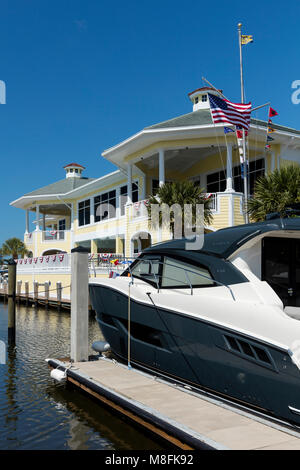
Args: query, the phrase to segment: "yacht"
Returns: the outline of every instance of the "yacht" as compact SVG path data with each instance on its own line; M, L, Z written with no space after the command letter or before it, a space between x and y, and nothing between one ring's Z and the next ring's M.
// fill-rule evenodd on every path
M186 239L174 240L156 244L144 250L140 255L120 276L113 279L98 278L90 279L90 297L101 329L114 354L133 364L218 395L277 418L300 426L300 217L273 219L224 229L204 235L204 242L201 250L186 250Z

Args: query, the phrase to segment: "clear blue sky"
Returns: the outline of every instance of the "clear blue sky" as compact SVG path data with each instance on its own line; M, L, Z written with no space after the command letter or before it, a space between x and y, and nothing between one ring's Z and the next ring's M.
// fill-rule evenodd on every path
M119 1L85 0L2 0L0 19L0 79L7 83L7 104L0 107L1 197L1 221L0 242L12 236L23 237L25 226L24 211L9 207L9 202L26 193L64 177L63 165L75 161L87 167L86 176L98 177L115 168L100 156L102 151L147 126L191 111L187 93L203 85L201 77L205 76L234 101L240 99L237 23L243 22L243 33L254 35L254 43L244 46L246 98L257 105L270 100L279 114L273 121L300 129L300 106L291 103L291 83L300 78L299 61L300 46L299 35L300 0L280 1L224 1L216 0L212 3L186 0ZM265 119L267 114L263 110L258 117Z

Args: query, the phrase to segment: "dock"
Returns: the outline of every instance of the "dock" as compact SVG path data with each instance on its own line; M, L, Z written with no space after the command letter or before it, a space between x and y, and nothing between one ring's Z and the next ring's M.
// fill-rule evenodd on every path
M280 422L229 403L200 391L196 392L189 387L172 383L149 373L133 368L129 368L123 364L107 358L96 356L96 360L73 363L70 368L70 363L54 359L47 359L49 367L66 371L66 378L68 382L103 404L154 434L162 440L181 450L300 450L300 429L285 425Z
M32 304L36 306L40 305L42 306L46 306L70 310L71 304L70 298L58 297L52 295L48 297L44 295L39 295L29 294L27 295L23 293L16 293L16 303L23 303L27 305ZM4 302L8 299L7 289L0 288L0 297Z

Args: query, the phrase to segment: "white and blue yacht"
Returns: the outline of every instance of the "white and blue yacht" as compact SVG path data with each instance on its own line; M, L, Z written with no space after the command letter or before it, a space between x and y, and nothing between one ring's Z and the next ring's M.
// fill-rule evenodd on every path
M205 235L202 249L197 251L186 251L186 239L174 240L158 244L146 249L121 276L114 279L91 279L89 288L92 304L102 331L115 354L126 360L130 336L130 359L132 363L230 399L286 421L300 424L300 218L282 218L219 230ZM128 320L128 295L130 295L130 326Z

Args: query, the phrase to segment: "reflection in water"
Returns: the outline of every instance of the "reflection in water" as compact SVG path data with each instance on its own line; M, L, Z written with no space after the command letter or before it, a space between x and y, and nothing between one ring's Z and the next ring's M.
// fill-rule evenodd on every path
M70 313L56 310L18 306L17 311L16 346L7 348L7 363L0 366L0 449L157 449L161 447L144 434L85 395L68 386L54 384L45 361L46 357L69 357L70 332ZM7 342L7 306L0 303L0 340ZM101 333L93 316L89 319L89 344L101 338Z

